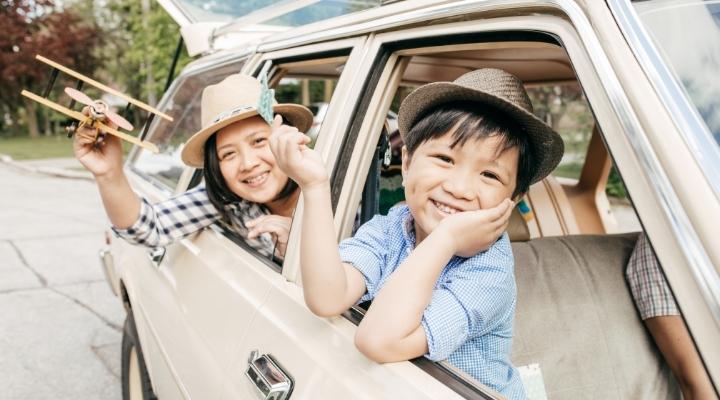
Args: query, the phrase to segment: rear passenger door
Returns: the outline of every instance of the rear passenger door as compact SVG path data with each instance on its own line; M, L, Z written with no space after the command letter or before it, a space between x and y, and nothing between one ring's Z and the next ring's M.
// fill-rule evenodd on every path
M270 288L267 277L278 273L280 267L269 261L261 259L250 251L237 245L226 237L221 229L215 227L191 235L163 248L153 249L123 244L123 280L131 302L146 361L156 394L161 398L223 398L227 376L239 377L242 373L232 374L230 368L235 354L259 305L265 300ZM246 63L248 55L239 55L224 61L188 69L181 74L163 99L160 108L176 119L171 123L156 119L149 131L148 139L158 145L162 152L157 155L137 148L127 165L135 188L152 203L171 197L198 183L199 173L183 164L180 158L183 143L200 128L200 107L202 91L208 85L217 83L229 75L240 72Z

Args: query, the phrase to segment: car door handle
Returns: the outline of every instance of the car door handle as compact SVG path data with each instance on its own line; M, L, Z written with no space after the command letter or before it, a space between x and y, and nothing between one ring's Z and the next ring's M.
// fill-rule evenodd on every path
M155 267L158 268L165 255L166 251L167 250L163 247L160 247L156 248L152 248L148 253L148 258Z
M294 386L294 382L291 376L287 374L275 359L269 354L259 355L258 350L253 350L248 359L248 366L245 374L257 390L258 399L267 400L284 400L289 399Z

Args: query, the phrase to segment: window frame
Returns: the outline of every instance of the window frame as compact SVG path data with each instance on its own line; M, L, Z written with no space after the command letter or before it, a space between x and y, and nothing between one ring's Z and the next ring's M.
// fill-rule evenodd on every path
M359 36L294 47L276 49L273 45L262 45L258 48L259 54L248 67L248 71L253 71L253 75L259 74L268 61L272 64L269 71L273 72L274 66L278 65L331 58L343 53L347 59L333 92L325 117L318 133L315 148L325 162L327 170L331 172L340 142L344 137L351 115L343 110L355 107L357 96L353 97L350 93L356 93L366 73L363 61L367 37ZM281 272L286 279L299 285L300 275L299 261L301 228L300 224L302 212L302 195L297 203L290 231L286 253ZM269 81L272 82L273 77L269 75Z

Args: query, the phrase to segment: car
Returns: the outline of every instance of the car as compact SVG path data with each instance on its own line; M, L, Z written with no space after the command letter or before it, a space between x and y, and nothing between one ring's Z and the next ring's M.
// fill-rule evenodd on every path
M359 224L403 199L398 180L399 140L393 114L404 96L421 84L452 79L480 67L503 68L524 81L539 115L558 129L566 140L566 157L557 172L533 186L524 201L533 214L515 212L508 229L513 245L518 292L512 360L520 369L530 399L609 398L655 399L680 397L677 383L637 313L623 272L640 228L647 233L715 390L720 390L720 248L716 233L720 214L720 50L720 7L714 1L540 0L410 0L384 3L324 1L307 6L343 5L353 12L278 31L249 43L235 36L222 40L216 28L203 55L184 68L161 99L159 107L176 121L153 120L146 137L162 150L157 156L135 147L124 165L135 191L156 202L203 183L201 172L183 165L177 155L185 140L200 127L201 89L239 71L255 75L265 72L278 93L284 81L317 80L323 98L306 100L326 103L315 145L331 175L333 211L339 240L350 236ZM263 258L226 227L219 223L164 248L148 249L111 238L100 254L109 283L127 310L122 357L124 399L284 399L385 398L430 399L497 399L503 397L448 363L421 359L378 365L355 349L354 336L365 309L359 304L337 318L319 318L304 304L299 263L301 201L296 210L284 263ZM627 233L605 191L612 170L616 170L636 224ZM238 32L261 17L289 21L305 4L284 2L286 18L271 6L226 27L225 32ZM206 20L174 9L170 15L183 15L184 28ZM230 4L219 0L202 8L204 19L217 7ZM193 10L191 0L164 3Z

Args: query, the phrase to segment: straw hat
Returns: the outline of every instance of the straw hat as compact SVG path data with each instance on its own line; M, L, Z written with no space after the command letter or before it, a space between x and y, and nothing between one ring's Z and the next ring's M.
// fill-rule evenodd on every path
M491 107L511 117L526 131L535 156L535 171L531 183L539 181L552 172L560 161L564 152L564 146L561 137L542 121L534 115L531 103L522 83L517 77L503 70L486 68L477 70L464 74L452 82L437 82L421 86L407 96L401 105L398 115L400 134L404 139L410 129L431 109L441 104L460 101L480 103Z
M258 106L262 92L262 83L252 76L240 74L235 74L229 76L218 84L207 86L203 91L201 103L201 115L202 129L189 138L182 151L181 157L184 163L192 167L203 168L204 158L204 145L208 138L219 130L233 123L259 114ZM296 127L300 132L306 132L312 126L313 116L310 110L303 106L294 104L278 104L273 97L272 102L273 113L282 115L285 122Z

